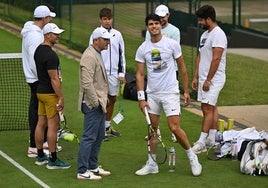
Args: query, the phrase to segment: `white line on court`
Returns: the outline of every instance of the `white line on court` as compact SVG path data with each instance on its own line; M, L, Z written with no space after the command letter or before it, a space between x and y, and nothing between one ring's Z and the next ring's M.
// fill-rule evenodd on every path
M35 176L30 172L19 164L6 154L0 150L0 155L10 162L11 163L16 167L23 172L37 183L40 185L45 188L50 188L50 187L38 178Z

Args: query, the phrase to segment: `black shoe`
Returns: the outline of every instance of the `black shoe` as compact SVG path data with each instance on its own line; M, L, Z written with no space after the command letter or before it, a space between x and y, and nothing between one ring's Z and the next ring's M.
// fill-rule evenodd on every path
M115 130L111 125L110 127L106 129L106 133L108 136L119 137L121 136L121 134Z

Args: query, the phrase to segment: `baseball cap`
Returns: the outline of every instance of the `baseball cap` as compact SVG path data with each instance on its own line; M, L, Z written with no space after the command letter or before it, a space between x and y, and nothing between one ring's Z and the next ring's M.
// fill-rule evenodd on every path
M48 16L53 17L57 16L56 15L56 13L50 11L48 7L44 5L41 5L37 7L36 8L34 11L34 17L37 18L43 18Z
M161 17L162 17L166 16L169 12L169 10L167 6L161 4L161 5L158 6L155 10L155 14L156 14Z
M109 39L110 39L112 35L105 29L101 27L97 27L93 32L92 35L92 39L100 38Z
M43 29L43 33L44 35L51 32L52 33L59 34L63 32L64 30L59 28L56 24L52 23L49 23L45 25Z

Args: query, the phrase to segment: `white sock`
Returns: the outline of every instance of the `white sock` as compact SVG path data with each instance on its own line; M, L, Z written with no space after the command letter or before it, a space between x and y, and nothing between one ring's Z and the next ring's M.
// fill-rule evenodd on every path
M106 129L110 127L111 125L111 121L105 121L105 127Z
M196 155L192 150L192 148L187 149L189 150L185 150L187 155L189 159L193 159Z
M215 141L216 133L217 133L217 129L210 129L209 132L208 138L214 141Z
M156 165L156 161L155 163L156 158L156 154L151 154L153 155L148 154L148 161L149 165ZM153 157L153 158L152 159L152 157ZM153 161L153 159L154 159L154 160Z
M209 133L201 132L199 139L197 142L199 142L205 144L206 139L208 135L208 134Z

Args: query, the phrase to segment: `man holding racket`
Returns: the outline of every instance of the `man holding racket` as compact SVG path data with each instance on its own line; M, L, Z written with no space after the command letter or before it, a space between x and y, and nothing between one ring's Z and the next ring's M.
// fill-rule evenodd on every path
M222 29L217 25L216 20L216 16L215 9L209 5L205 5L198 9L196 13L198 19L198 23L202 29L206 30L202 35L200 41L199 53L197 57L194 75L192 83L192 87L194 90L198 90L198 99L201 103L201 107L203 115L202 127L199 139L194 143L193 149L196 154L206 151L206 146L209 147L213 146L215 143L215 136L217 131L218 113L217 105L217 101L219 94L225 83L226 77L225 72L226 62L227 40L226 36Z
M137 91L140 109L144 112L145 108L147 108L151 122L151 125L156 132L160 119L161 111L164 110L170 130L174 133L179 143L185 150L190 162L192 173L195 177L201 175L202 167L200 163L199 163L197 155L192 150L186 134L180 126L180 100L178 82L176 75L176 70L174 62L174 58L176 60L182 79L184 87L185 106L189 105L190 101L188 86L188 77L185 64L182 55L180 44L174 40L166 37L161 34L161 18L155 14L151 14L146 17L145 21L147 29L152 39L144 41L137 51L135 59L137 63L136 75ZM136 175L140 175L155 174L159 172L157 164L150 154L148 154L148 160L145 166L136 172ZM147 101L145 101L145 92L143 91L145 74L145 65L147 69L147 86L146 90L147 94ZM155 151L155 148L151 148L150 151Z

